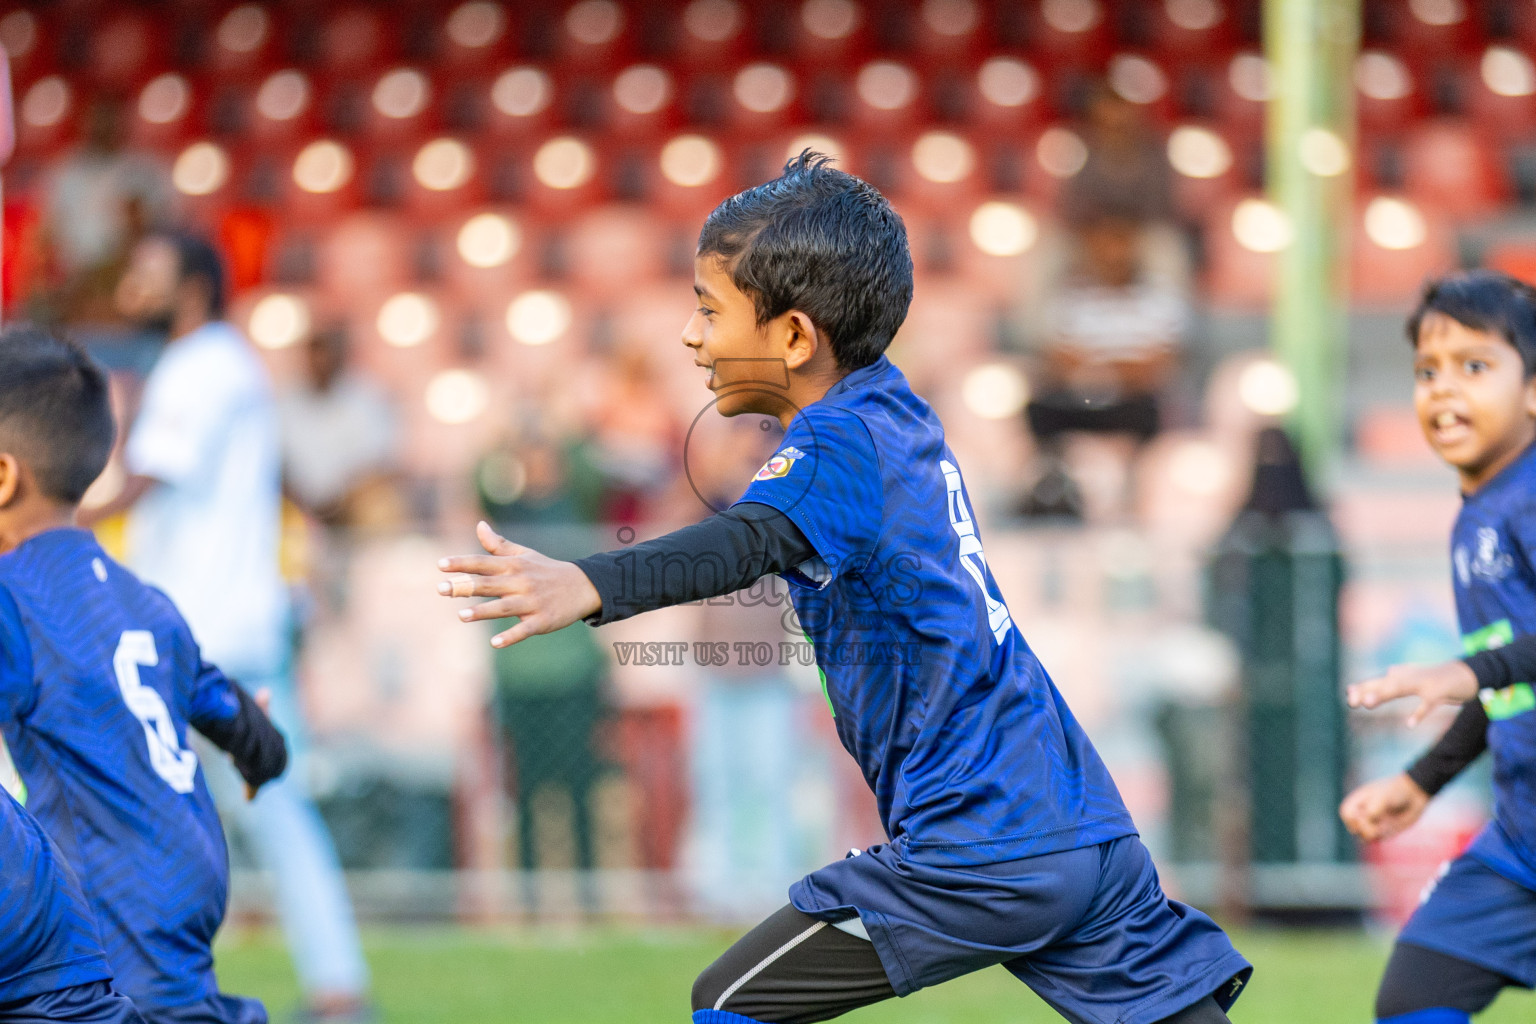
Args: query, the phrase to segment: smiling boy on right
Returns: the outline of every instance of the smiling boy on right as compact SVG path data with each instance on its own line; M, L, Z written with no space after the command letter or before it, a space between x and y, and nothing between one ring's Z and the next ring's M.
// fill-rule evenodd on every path
M1453 587L1466 658L1432 666L1395 666L1383 676L1349 688L1349 706L1371 708L1400 697L1419 697L1408 724L1417 724L1437 705L1466 702L1456 722L1435 747L1404 773L1363 785L1346 798L1339 813L1352 832L1368 841L1391 837L1415 823L1434 794L1489 746L1494 752L1494 818L1460 857L1449 863L1401 933L1378 992L1375 1015L1381 1024L1465 1024L1509 985L1536 988L1536 696L1529 681L1536 680L1536 320L1536 289L1499 272L1470 270L1432 281L1407 326L1415 351L1415 409L1429 445L1457 471L1463 503L1452 533Z

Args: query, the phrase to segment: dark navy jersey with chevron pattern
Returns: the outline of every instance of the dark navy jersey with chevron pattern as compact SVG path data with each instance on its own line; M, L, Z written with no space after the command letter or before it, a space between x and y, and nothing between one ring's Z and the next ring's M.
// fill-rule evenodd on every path
M885 358L854 372L793 418L778 453L761 468L740 500L778 507L800 528L820 556L786 573L800 625L812 643L841 741L864 770L890 839L920 862L956 866L1011 860L1096 845L1134 832L1134 826L1106 768L1012 619L988 564L956 459L930 406L911 391L903 374Z
M1451 545L1453 586L1465 654L1505 645L1516 637L1536 633L1536 449L1535 445L1465 500L1453 529ZM1494 760L1494 820L1476 840L1469 851L1495 870L1525 887L1536 890L1536 688L1536 680L1518 682L1500 691L1484 690L1480 697L1489 718L1488 741Z
M143 1008L179 1007L217 994L210 943L225 914L228 873L227 851L219 820L188 737L188 727L226 720L240 711L233 683L202 660L188 627L170 600L111 560L88 531L58 529L34 537L0 559L0 727L25 790L26 807L52 836L77 874L100 927L101 941L119 990Z
M110 978L111 973L102 950L95 923L75 875L40 825L4 791L0 789L0 1005Z

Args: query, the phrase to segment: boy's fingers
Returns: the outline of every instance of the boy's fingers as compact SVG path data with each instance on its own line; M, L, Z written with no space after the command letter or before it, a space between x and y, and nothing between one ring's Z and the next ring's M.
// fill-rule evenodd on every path
M272 693L271 689L267 687L263 687L256 692L254 696L254 702L261 711L268 713L272 699Z
M535 635L538 631L528 618L524 618L516 625L496 635L491 641L492 647L504 648L516 643L530 636Z
M459 575L438 583L438 591L441 595L453 598L486 597L504 597L516 592L522 586L516 577L508 575Z
M1417 707L1409 714L1406 725L1411 728L1416 727L1424 721L1430 713L1438 706L1438 702L1427 699L1421 699Z
M447 556L438 562L440 571L481 575L499 575L512 571L513 563L509 557L486 555Z
M509 556L523 553L529 549L512 542L501 536L485 522L481 521L476 527L477 536L485 550L492 555Z
M458 614L461 621L468 622L491 620L526 615L535 610L534 600L526 596L511 596L489 601L469 608L461 609Z

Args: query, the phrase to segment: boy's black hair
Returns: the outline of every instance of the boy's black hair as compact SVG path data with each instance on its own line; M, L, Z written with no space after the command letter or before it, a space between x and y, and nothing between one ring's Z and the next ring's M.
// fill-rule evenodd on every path
M203 278L208 290L210 317L221 320L227 312L227 280L223 260L213 243L204 236L181 230L156 231L151 237L162 239L170 244L178 254L178 282L194 278Z
M1419 304L1407 321L1407 337L1416 348L1424 316L1432 312L1447 316L1469 329L1500 335L1521 355L1526 378L1536 376L1536 288L1505 273L1485 268L1450 273L1427 283Z
M760 326L792 309L802 310L828 339L838 366L849 371L874 363L886 349L906 317L913 293L913 268L904 223L877 189L858 178L829 166L829 157L806 149L787 163L780 177L726 199L708 216L700 235L698 254L720 256L738 289L752 297Z
M13 327L0 334L0 451L9 452L28 465L42 493L55 501L75 505L106 466L116 437L107 376L81 347L39 327Z

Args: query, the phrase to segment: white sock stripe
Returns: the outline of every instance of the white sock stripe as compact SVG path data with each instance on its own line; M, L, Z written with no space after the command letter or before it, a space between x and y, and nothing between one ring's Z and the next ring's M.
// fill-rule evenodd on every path
M722 1011L725 1002L750 980L792 949L826 926L826 922L819 921L783 945L742 976L722 993L712 1009Z

